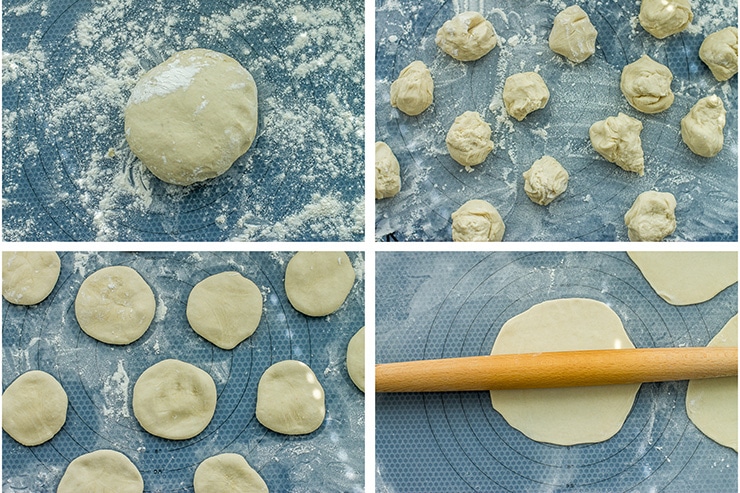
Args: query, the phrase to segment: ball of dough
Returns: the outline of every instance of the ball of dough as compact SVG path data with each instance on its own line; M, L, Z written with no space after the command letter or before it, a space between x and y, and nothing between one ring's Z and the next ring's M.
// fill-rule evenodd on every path
M630 241L660 241L675 231L676 225L675 211L676 203L675 197L671 193L652 191L648 191L640 194L626 214L624 218Z
M285 276L285 286L286 294L291 304L296 310L309 316L318 317L328 315L339 309L349 294L354 284L355 278L355 273L350 260L345 252L297 252L288 263Z
M547 205L564 192L567 187L569 176L567 172L558 161L551 156L546 155L534 162L530 169L523 173L525 194L535 203L542 205Z
M662 39L682 31L687 28L693 18L693 14L688 0L642 0L639 15L639 21L644 29L658 39Z
M256 416L259 422L267 428L278 433L289 435L298 435L311 433L320 427L325 417L325 396L323 388L310 368L302 362L294 360L285 360L270 366L263 374L258 385L256 409Z
M101 269L91 275L82 283L75 300L75 315L82 330L90 336L104 343L120 345L128 344L140 338L148 328L155 314L156 304L154 295L150 287L134 269L126 266L114 266Z
M416 60L403 69L400 73L399 77L391 84L390 95L391 106L396 107L404 113L411 116L415 116L426 110L431 104L433 100L434 83L429 70L425 64L421 61Z
M620 112L617 117L609 117L604 120L596 122L589 129L590 140L593 147L598 153L608 161L616 164L624 170L636 173L640 176L644 176L644 155L641 143L640 134L643 128L642 122Z
M401 186L400 167L397 159L388 145L383 142L375 142L375 198L380 199L394 197L400 190Z
M738 72L738 27L731 26L708 35L702 43L699 51L699 55L701 59L709 68L715 78L719 81L727 80Z
M132 404L135 417L146 431L156 436L174 440L181 440L191 438L203 431L210 422L215 412L217 395L215 383L208 373L190 364L174 359L168 359L155 364L143 372L134 385Z
M98 450L78 457L69 464L58 486L57 493L142 493L144 489L143 478L134 464L122 453L112 450Z
M194 331L210 342L223 349L232 349L241 342L254 333L258 326L262 315L262 295L258 287L250 280L242 276L237 272L223 272L211 276L198 283L192 290L188 299L186 313L189 322Z
M492 24L488 21L478 12L464 12L457 15L443 24L436 33L435 42L439 48L450 56L461 61L473 61L482 57L492 50L497 45L497 37Z
M175 53L167 60L142 76L132 91L124 113L126 138L132 151L153 174L165 182L185 186L221 175L252 145L257 130L257 89L251 74L232 58L221 53L205 49L195 49Z
M232 453L223 453L209 458L200 463L195 472L193 481L194 493L268 493L268 487L262 478L248 463L241 455Z
M482 242L501 241L505 231L505 227L502 219L497 210L488 202L481 200L470 200L464 204L456 211L452 213L452 237L453 241L467 242Z
M556 15L549 38L549 46L552 51L564 56L573 63L581 63L594 54L597 32L585 11L575 4L568 7Z
M661 112L669 108L674 100L674 95L670 88L673 76L668 67L653 60L648 55L644 55L638 60L625 66L622 70L620 88L630 105L641 112L652 114Z
M25 373L20 376L9 385L2 396L2 428L15 440L25 446L35 446L46 442L56 435L61 429L65 422L68 403L67 395L60 383L51 375L43 371L33 370Z
M726 121L726 112L722 100L716 95L701 98L681 121L681 135L683 140L695 154L705 157L712 157L719 153L723 146L724 140L723 131Z
M40 303L49 295L55 286L59 276L61 263L58 255L54 252L15 252L7 251L2 253L2 295L8 302L18 305L32 305Z
M350 340L347 348L346 363L349 376L355 385L364 392L365 388L365 329L363 326Z
M494 145L490 138L492 132L489 124L484 121L479 113L472 111L467 111L455 119L446 136L445 140L449 153L454 160L463 166L474 166L482 163L493 149Z
M544 81L540 75L534 72L525 72L512 75L507 78L504 85L503 94L503 100L507 113L519 121L521 121L529 114L534 111L544 108L549 100L550 94L548 89Z

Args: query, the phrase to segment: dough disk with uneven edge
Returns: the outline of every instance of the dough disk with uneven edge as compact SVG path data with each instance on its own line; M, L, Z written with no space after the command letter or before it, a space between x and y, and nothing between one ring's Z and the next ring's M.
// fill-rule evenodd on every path
M591 387L509 390L490 391L493 408L500 413L509 424L533 440L560 445L570 445L606 441L620 430L632 408L639 384ZM495 340L491 354L515 354L535 352L634 348L617 314L604 303L589 299L567 298L547 301L536 305L506 322Z
M350 340L347 350L346 363L348 373L352 381L361 391L365 391L365 330L363 326Z
M291 304L296 310L309 316L318 317L328 315L339 309L349 294L355 281L355 273L349 257L343 252L298 252L291 258L286 269L285 280L285 288L286 294Z
M67 395L60 383L48 373L38 370L32 370L21 375L8 386L2 396L2 427L13 439L26 446L34 446L42 444L54 437L61 429L65 422L68 403Z
M8 302L18 305L35 305L44 300L51 292L55 286L60 273L61 263L59 257L55 252L9 252L2 253L2 295Z
M262 478L248 463L241 455L233 453L225 453L210 457L201 462L195 472L193 481L194 493L268 493L268 487Z
M144 489L143 478L134 464L122 453L112 450L98 450L78 457L69 464L58 486L57 493L142 493Z

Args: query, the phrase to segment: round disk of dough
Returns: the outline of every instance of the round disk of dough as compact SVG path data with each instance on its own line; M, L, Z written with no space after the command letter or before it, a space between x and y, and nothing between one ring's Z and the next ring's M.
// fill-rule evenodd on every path
M57 493L99 493L103 492L128 493L142 493L144 489L143 478L134 464L122 453L112 450L98 450L78 457L69 464L58 486Z
M285 277L285 288L287 297L294 308L305 315L316 317L328 315L337 310L344 302L352 288L355 278L355 273L350 260L345 252L298 252L290 260L287 267Z
M210 342L223 349L231 349L253 334L257 328L261 319L263 302L260 290L252 281L242 276L237 272L223 272L211 276L198 283L192 290L188 299L186 313L189 322L194 331Z
M56 252L2 252L2 295L8 302L18 305L33 305L41 302L50 294L57 282L60 272L60 260Z
M15 440L25 446L33 446L41 444L49 440L57 434L65 423L68 403L67 395L60 383L51 375L43 371L33 370L23 374L11 383L2 395L2 428Z
M130 344L140 338L148 328L154 317L156 306L155 297L150 287L134 269L126 266L113 266L98 270L83 281L75 300L75 315L82 330L90 336L104 343L120 345Z
M632 408L639 384L593 387L490 391L493 408L500 413L509 424L533 440L560 445L601 442L610 438L620 430ZM589 299L569 298L547 301L536 305L506 322L495 340L491 354L516 354L534 352L634 348L617 314L604 303Z
M688 416L701 432L716 442L722 445L738 451L738 377L724 377L689 381L686 398L686 407ZM738 347L738 318L736 314L709 343L708 347Z
M729 286L738 282L738 256L736 252L676 252L663 251L659 252L626 252L658 295L670 304L677 305L687 305L699 303L709 300Z
M165 182L183 186L219 176L230 168L234 161L248 150L255 138L257 126L257 89L251 74L232 58L221 53L205 49L194 49L175 53L167 60L142 76L132 91L124 113L126 138L132 151L153 174Z
M304 363L294 360L286 360L274 364L265 371L259 381L257 394L256 415L259 422L267 428L278 433L289 435L298 435L311 433L320 427L325 417L325 396L323 388L310 368Z
M365 391L365 327L362 327L350 340L347 350L346 363L347 369L350 377L353 382L360 390Z
M195 493L268 493L268 487L262 478L248 463L241 455L233 453L224 453L209 458L200 463L195 472L193 483Z
M174 440L188 439L197 435L210 423L216 408L217 395L215 383L208 373L190 364L178 360L170 359L159 362L143 372L134 386L132 403L135 416L143 428L153 435Z

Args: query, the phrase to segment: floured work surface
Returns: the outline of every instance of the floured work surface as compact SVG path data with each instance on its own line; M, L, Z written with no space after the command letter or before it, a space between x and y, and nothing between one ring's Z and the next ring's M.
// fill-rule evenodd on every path
M569 4L559 0L531 2L503 1L379 0L376 4L376 140L387 142L400 162L402 188L394 198L376 201L376 239L394 241L449 241L451 237L451 214L469 199L487 200L499 211L507 228L503 241L629 241L623 217L641 191L654 190L673 193L677 201L677 230L665 240L732 241L737 240L737 76L719 83L697 54L705 35L737 22L737 3L714 1L691 2L695 19L686 31L659 41L643 30L637 21L639 2L613 2L602 0L579 2L598 31L595 54L575 67L547 47L554 16ZM642 121L644 128L641 135L645 158L645 176L627 172L600 157L589 142L589 126L621 111ZM640 113L628 104L619 87L622 67L646 54L671 68L675 101L669 109L653 116ZM478 11L494 25L500 44L476 62L459 62L444 53L435 45L435 34L445 21L466 10ZM728 108L723 151L713 158L702 158L692 153L680 138L680 121L698 99L716 93ZM483 164L475 166L470 174L449 156L444 138L455 118L466 111L477 111L492 127L495 148ZM428 66L434 79L434 104L419 116L409 117L390 106L390 86L404 67L418 58ZM538 71L552 94L546 108L533 112L520 122L507 115L501 96L505 79L514 73ZM571 175L566 192L546 207L534 204L525 194L522 173L545 154L555 157Z

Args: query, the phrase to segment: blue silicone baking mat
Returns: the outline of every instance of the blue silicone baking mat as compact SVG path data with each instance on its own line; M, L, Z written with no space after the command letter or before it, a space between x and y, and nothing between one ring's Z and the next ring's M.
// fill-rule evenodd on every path
M492 407L488 392L376 394L376 490L391 493L416 492L682 492L737 492L738 454L708 439L688 420L684 404L687 381L642 385L624 426L613 438L601 443L566 447L534 442L508 425ZM737 283L703 304L680 307L670 305L655 294L625 253L536 252L378 253L376 272L376 359L378 363L489 354L496 336L505 321L544 300L572 297L590 298L606 303L618 314L636 347L705 346L737 311Z
M376 201L376 239L383 241L451 241L451 214L469 199L485 199L498 209L506 225L505 241L628 241L623 216L641 192L654 189L670 192L677 198L677 230L667 240L708 241L736 241L738 220L737 193L737 76L720 84L698 57L698 49L706 34L737 23L737 2L714 0L691 2L695 18L687 31L659 41L643 30L637 21L639 2L596 0L576 1L588 14L598 33L596 53L586 61L574 67L549 49L548 38L555 15L569 4L561 0L520 1L516 0L376 0L376 141L386 141L400 162L402 187L397 197ZM645 54L668 66L674 75L672 87L676 97L672 106L662 114L645 115L630 107L619 88L621 68ZM591 124L622 112L640 120L644 127L641 135L645 156L645 174L642 178L605 161L591 147L588 131ZM478 11L492 23L502 43L476 62L458 62L440 51L434 41L438 28L455 14L469 10ZM718 155L709 159L694 155L680 139L680 120L699 98L712 94L720 95L728 111L724 147ZM479 112L492 127L495 149L483 164L474 167L470 173L449 157L444 138L455 117L468 110ZM406 65L418 58L430 68L435 83L434 104L419 116L409 117L390 106L390 85ZM519 122L507 115L500 98L505 79L513 73L538 71L552 94L547 106ZM524 193L522 173L546 153L556 158L571 175L566 192L547 207L534 204Z
M364 3L357 0L268 0L259 2L150 0L11 0L3 2L3 238L7 241L339 241L361 241L364 235ZM123 135L123 111L131 90L141 74L167 59L173 52L197 47L208 48L231 55L252 73L258 88L259 123L255 143L223 176L187 187L168 185L155 178L131 153Z
M358 278L345 304L331 316L311 319L292 309L283 288L284 271L292 253L105 253L61 253L62 271L56 287L47 300L30 308L3 303L3 389L25 370L40 369L52 374L64 387L70 400L66 424L51 441L36 447L23 447L3 432L2 452L3 492L53 493L68 463L79 455L101 448L111 448L126 454L141 471L147 492L192 492L193 473L199 462L215 454L227 452L241 453L274 492L305 492L312 491L355 492L364 488L364 396L349 379L345 365L346 346L350 338L364 323L364 256L350 253ZM138 376L153 363L173 357L197 366L209 373L216 383L218 398L215 415L206 430L190 440L172 441L152 436L139 427L131 406L131 393ZM125 264L137 270L152 287L158 304L154 321L142 338L127 346L111 346L92 339L81 331L74 316L74 299L82 280L100 267ZM233 269L255 282L265 297L262 321L254 334L231 351L222 350L202 339L189 326L185 313L187 298L193 285L210 275ZM326 392L326 419L318 430L305 436L284 436L265 429L254 417L258 379L269 365L284 359L300 359L312 368Z

